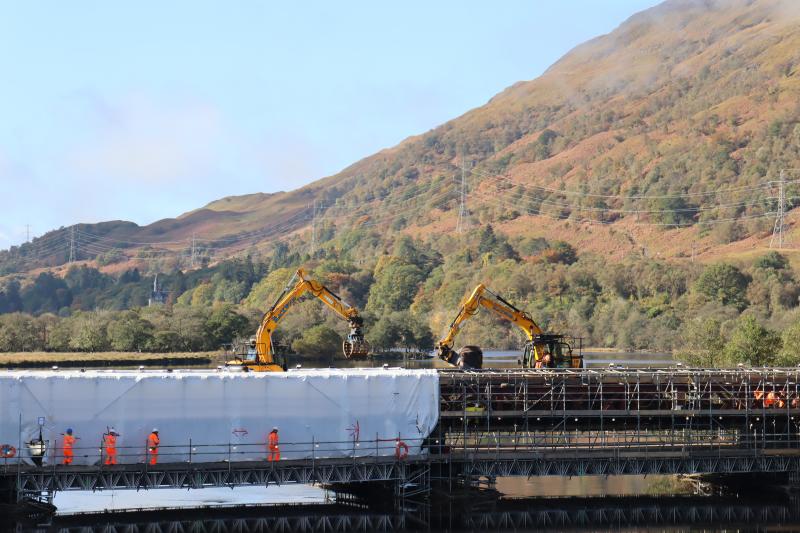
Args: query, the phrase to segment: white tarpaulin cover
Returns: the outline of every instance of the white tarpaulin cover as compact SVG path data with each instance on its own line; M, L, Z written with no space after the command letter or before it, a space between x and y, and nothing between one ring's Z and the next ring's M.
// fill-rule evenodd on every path
M300 370L283 373L250 373L210 371L0 371L0 443L18 447L23 443L23 457L28 457L24 443L38 437L42 422L42 437L49 443L45 462L61 462L63 434L70 427L77 438L74 464L94 464L101 460L100 450L103 434L113 427L117 433L118 463L134 463L144 461L147 436L157 426L161 442L159 462L187 461L264 460L267 455L265 443L273 425L279 428L281 459L362 455L394 455L398 436L407 444L412 455L420 450L421 440L430 434L438 418L438 374L433 370L380 369L344 369Z

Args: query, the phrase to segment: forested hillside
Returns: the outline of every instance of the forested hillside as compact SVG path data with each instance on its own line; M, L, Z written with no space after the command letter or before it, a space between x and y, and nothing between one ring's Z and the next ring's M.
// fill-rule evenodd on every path
M673 350L702 364L794 362L800 352L800 282L784 254L766 252L749 265L680 263L634 256L613 264L593 254L579 254L568 243L527 237L508 239L487 226L462 236L442 236L422 241L399 235L387 250L384 236L376 230L357 230L325 242L314 257L284 256L279 249L266 262L250 256L185 274L179 271L159 277L167 294L166 304L140 308L150 294L153 279L134 270L113 278L89 267L72 267L63 280L43 272L28 287L7 286L0 299L6 313L0 316L0 351L52 350L89 351L118 350L165 351L216 350L221 344L253 334L263 310L269 306L290 280L295 267L303 265L347 301L365 311L367 337L376 349L430 349L455 313L459 300L480 280L530 313L546 329L584 338L584 344L630 349ZM283 351L305 354L335 353L347 326L313 298L290 310L275 336ZM463 329L457 343L476 343L485 347L515 349L525 340L519 331L482 312Z
M156 272L170 294L167 307L137 313L157 331L175 331L173 314L194 308L207 313L221 304L235 305L250 320L272 302L296 265L306 265L371 317L371 334L377 346L430 344L431 333L440 334L466 290L481 280L526 309L548 329L581 336L595 345L655 349L734 343L736 331L761 325L777 330L794 323L799 298L792 253L766 254L778 204L778 180L783 169L788 210L797 202L800 154L800 7L791 0L671 0L630 18L615 31L575 48L536 80L517 83L482 106L435 129L358 162L339 173L292 192L226 198L191 213L143 227L121 221L64 228L0 254L0 274L4 274L0 311L56 314L73 323L79 310L99 314L89 321L112 331L113 311L145 305ZM513 346L517 334L486 316L467 326L463 339L498 348ZM343 326L309 302L281 328L289 345L312 319L343 331ZM462 172L467 186L467 215L456 233ZM792 214L787 229L790 243L796 240Z

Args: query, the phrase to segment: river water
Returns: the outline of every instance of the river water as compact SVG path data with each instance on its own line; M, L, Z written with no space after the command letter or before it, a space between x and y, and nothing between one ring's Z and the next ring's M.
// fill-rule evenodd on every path
M232 489L78 492L58 493L54 499L59 513L43 531L107 531L112 530L139 531L327 531L509 531L597 531L626 529L632 531L677 531L701 529L705 531L800 530L800 505L797 500L784 495L742 494L708 495L708 487L666 476L631 476L617 477L586 476L574 478L500 478L495 486L501 497L480 498L473 494L462 499L456 498L446 505L420 506L402 510L374 510L335 501L335 497L318 486L240 487ZM634 367L662 367L674 364L670 354L584 351L587 368L613 364ZM350 367L392 365L416 368L447 367L437 359L420 360L332 361L289 361L290 365ZM484 367L503 368L518 366L519 352L485 352Z
M666 367L676 363L670 353L640 352L599 351L583 351L585 364L588 368L605 367L609 365L616 365L639 368L649 368ZM421 360L386 359L354 360L335 359L331 361L310 361L289 358L287 362L291 367L300 364L305 368L310 368L316 366L328 366L344 368L349 367L380 366L387 363L391 366L402 366L410 368L453 368L433 355ZM485 351L484 356L484 368L512 368L519 367L521 363L522 351Z

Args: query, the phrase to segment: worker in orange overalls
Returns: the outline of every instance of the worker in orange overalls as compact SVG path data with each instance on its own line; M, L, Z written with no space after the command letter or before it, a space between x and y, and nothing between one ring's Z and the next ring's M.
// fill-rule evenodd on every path
M74 455L73 451L73 447L77 439L73 434L73 429L68 427L64 435L63 444L63 457L64 455L63 464L66 465L71 465L73 461Z
M766 408L770 408L774 406L777 402L777 396L774 391L769 391L771 392L768 392L764 401L764 405Z
M267 460L270 461L280 461L280 456L279 443L278 428L274 426L268 436L268 448L269 454Z
M777 407L782 409L786 407L786 394L782 391L781 390L778 394L777 401Z
M156 465L158 457L158 449L160 442L159 436L159 432L158 428L153 428L152 432L148 437L147 443L147 447L149 458L149 465Z
M759 402L761 402L764 397L764 393L761 389L756 389L753 393L754 395L755 405L753 406L758 407Z
M105 465L117 465L117 455L116 442L119 435L112 426L103 437L103 441L105 454Z
M772 391L768 392L764 401L764 406L767 408L775 407L776 408L784 408L786 404L780 392L778 393Z

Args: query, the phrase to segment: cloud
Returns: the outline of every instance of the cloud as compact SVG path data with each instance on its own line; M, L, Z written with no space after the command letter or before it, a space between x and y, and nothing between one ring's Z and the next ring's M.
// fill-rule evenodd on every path
M41 216L35 207L38 199L41 203L43 190L32 169L0 150L0 186L7 197L0 220L0 250L24 242L26 234L26 223Z
M84 90L63 95L43 116L43 121L31 121L20 128L23 133L15 138L0 138L0 188L6 196L13 199L0 217L0 249L25 241L25 225L30 223L31 235L38 235L63 225L123 219L143 224L168 216L174 216L222 196L240 192L245 187L239 177L250 162L242 162L238 155L236 132L215 105L198 99L153 97L139 93L121 97L101 96L95 91Z
M253 160L255 160L260 174L264 176L265 183L262 184L262 190L273 190L276 186L280 189L289 190L315 179L322 177L324 166L324 158L321 154L321 147L316 146L308 137L300 134L284 131L279 135L275 133L268 135L266 139L254 148Z
M795 0L778 0L773 3L768 3L767 5L771 12L778 22L785 23L793 23L797 21L795 19L800 18L800 3Z
M17 239L12 239L7 230L4 226L0 225L0 250L9 248L11 246L17 243Z
M96 97L87 97L81 109L84 126L89 126L89 131L68 149L65 159L73 174L84 181L110 180L139 184L171 183L191 180L199 174L206 174L214 167L216 151L224 136L224 130L219 112L214 106L199 101L189 101L165 103L153 101L138 95L114 102Z
M29 183L33 178L33 174L30 168L9 156L0 148L0 185L7 186L19 183Z

